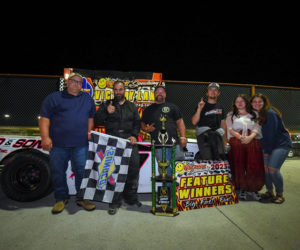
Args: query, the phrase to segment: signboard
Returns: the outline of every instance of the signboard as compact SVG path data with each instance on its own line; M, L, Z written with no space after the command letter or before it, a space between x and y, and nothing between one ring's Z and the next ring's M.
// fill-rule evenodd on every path
M69 68L65 68L64 73L66 80L72 71L80 74L83 76L83 80L82 91L89 93L93 98L97 106L101 104L104 101L109 100L114 98L113 93L113 88L114 82L119 81L124 82L125 86L125 95L126 99L130 101L135 103L139 109L142 110L154 102L154 90L156 86L162 84L162 73L158 73L140 72L136 73L130 72L106 71L95 71Z
M228 161L205 161L201 162L189 161L178 161L175 163L177 184L176 196L177 200L177 210L182 211L200 208L231 204L238 203L238 199L231 177L230 167Z

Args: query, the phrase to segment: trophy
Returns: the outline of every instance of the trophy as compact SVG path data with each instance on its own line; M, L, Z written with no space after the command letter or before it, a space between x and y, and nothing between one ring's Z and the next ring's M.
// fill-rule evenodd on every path
M166 143L168 140L168 134L166 130L166 125L167 117L161 114L160 121L162 123L162 127L158 134L158 139L161 144L163 147L163 154L162 161L158 161L158 165L160 168L161 169L160 172L161 175L163 180L166 180L167 176L167 172L166 170L170 163L170 162L165 160L165 153L166 149L165 147Z
M178 215L176 207L176 188L175 165L175 151L176 141L172 138L173 144L166 144L169 138L168 134L166 130L166 126L167 116L161 114L160 121L162 125L161 129L158 134L158 139L160 144L155 144L155 140L152 140L152 210L151 212L155 215L174 216ZM162 147L162 160L158 162L159 169L160 175L156 177L155 158L155 147ZM172 176L167 176L167 169L170 164L170 162L166 160L166 147L172 147ZM163 184L158 187L158 191L156 194L156 182L160 182ZM167 185L167 183L172 183L172 192L170 192L170 189ZM172 204L172 207L169 206Z

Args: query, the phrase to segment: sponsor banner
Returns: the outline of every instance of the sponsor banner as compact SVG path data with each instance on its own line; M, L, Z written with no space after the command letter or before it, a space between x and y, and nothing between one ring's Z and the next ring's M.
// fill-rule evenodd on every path
M176 173L176 178L177 186L176 190L177 210L180 211L209 207L238 203L238 198L233 184L231 178L230 167L228 161L205 161L201 162L189 161L178 161L175 163Z
M75 69L65 68L65 79L72 72L80 73L83 77L82 91L88 93L92 96L95 101L96 106L100 105L104 101L109 100L114 98L113 91L113 86L116 81L120 81L124 82L125 86L125 95L126 99L130 101L135 103L141 112L144 108L148 106L154 102L154 90L156 86L162 84L162 74L160 73L139 72L137 73L128 72L108 71L93 71L89 70Z

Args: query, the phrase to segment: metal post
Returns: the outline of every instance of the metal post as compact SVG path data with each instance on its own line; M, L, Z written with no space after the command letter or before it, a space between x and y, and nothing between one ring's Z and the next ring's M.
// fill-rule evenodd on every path
M155 213L156 203L155 187L156 185L155 179L156 175L155 166L155 152L154 139L152 142L152 148L151 146L152 150L152 212Z
M176 211L176 183L175 178L176 180L175 171L175 157L176 145L173 145L172 148L172 186L173 186L172 190L173 190L172 194L173 196L172 201L173 209L173 213L176 213L177 209Z

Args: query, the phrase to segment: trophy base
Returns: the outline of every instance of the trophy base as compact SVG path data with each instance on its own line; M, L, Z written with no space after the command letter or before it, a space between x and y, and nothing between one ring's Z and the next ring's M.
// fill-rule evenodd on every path
M177 212L172 212L174 211L170 208L167 208L165 212L161 207L157 207L154 212L152 209L150 212L155 215L162 216L166 216L173 217L179 215L179 213Z
M172 182L174 179L170 176L166 176L164 179L163 176L159 175L160 176L152 177L151 178L151 179L156 181L161 182L165 181L168 182ZM176 177L175 178L176 180Z

